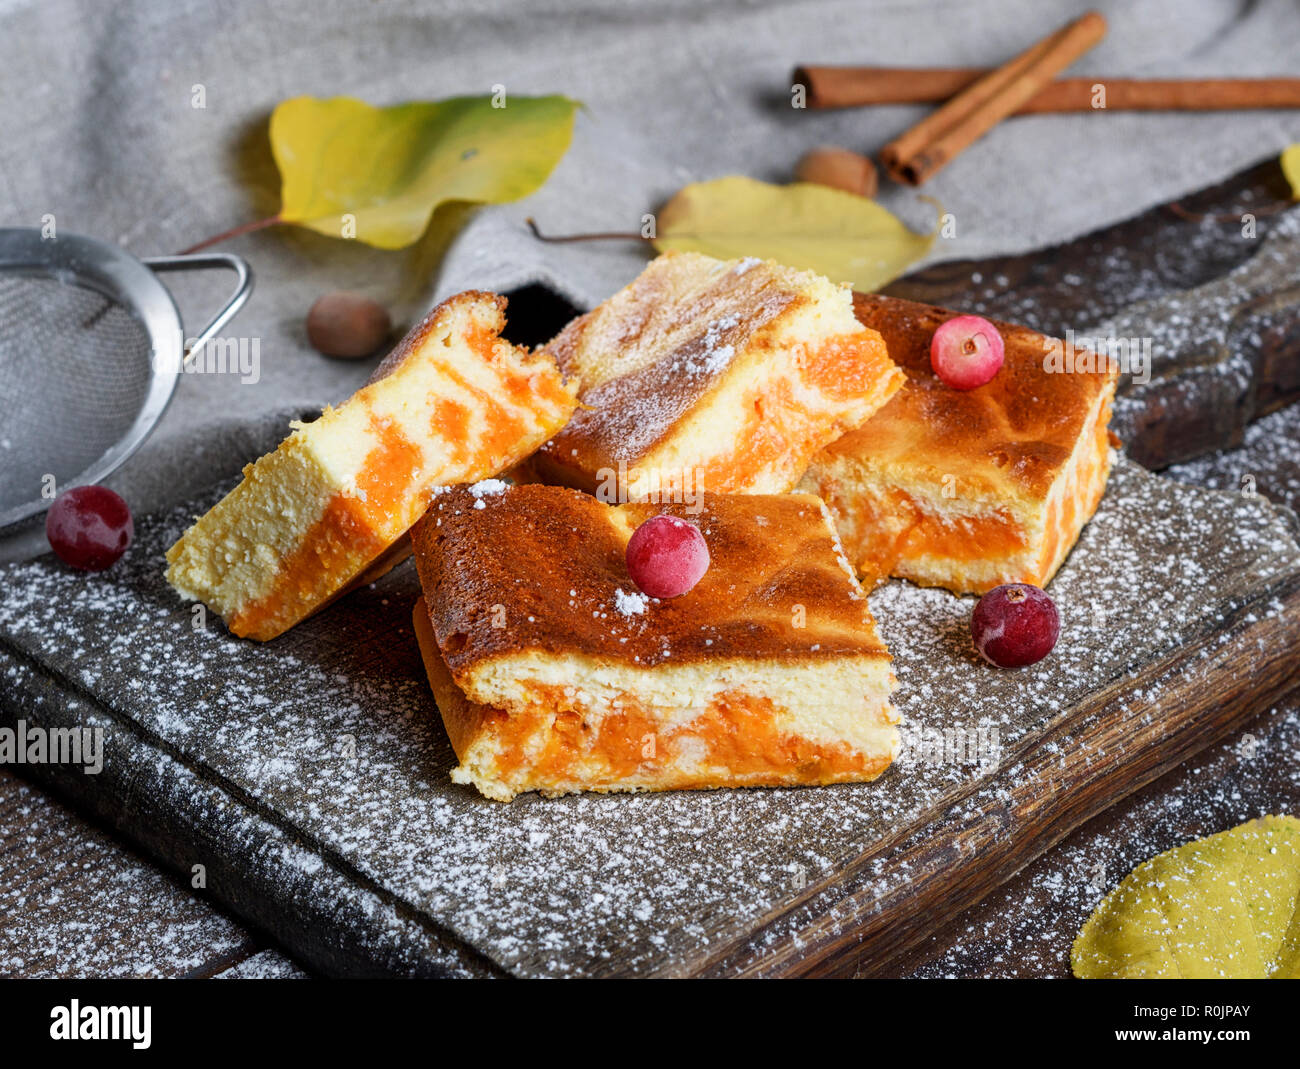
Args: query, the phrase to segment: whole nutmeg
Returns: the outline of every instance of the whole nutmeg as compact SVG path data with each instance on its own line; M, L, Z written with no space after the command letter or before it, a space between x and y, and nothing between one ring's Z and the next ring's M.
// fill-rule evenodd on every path
M390 315L383 305L361 294L350 292L334 292L321 297L311 306L306 321L306 329L309 341L316 350L327 356L354 359L370 356L384 344L391 329Z
M820 184L870 198L877 192L878 184L876 167L870 159L847 149L833 146L822 146L811 150L802 157L796 169L796 178L800 181Z

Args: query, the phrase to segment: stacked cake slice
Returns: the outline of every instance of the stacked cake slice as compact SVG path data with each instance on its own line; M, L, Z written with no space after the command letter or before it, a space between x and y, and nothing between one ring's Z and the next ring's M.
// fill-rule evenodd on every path
M891 356L906 372L906 385L866 424L829 445L814 458L800 488L821 495L832 512L849 558L869 585L892 575L962 593L983 593L1003 583L1022 582L1045 587L1064 560L1101 499L1111 469L1108 423L1119 370L1094 356L1074 362L1083 370L1054 373L1049 356L1058 342L1027 328L997 323L1005 348L1005 362L993 380L971 391L946 386L930 367L930 341L936 328L956 313L893 298L860 295L855 301L858 317L885 337Z
M998 323L1006 358L994 378L967 391L943 384L930 367L931 338L953 313L892 298L859 296L816 275L767 262L670 253L652 262L638 279L531 355L502 340L504 299L466 292L437 307L351 399L291 435L170 549L168 578L182 594L208 602L236 634L269 640L414 548L423 594L412 617L426 672L458 761L452 777L502 801L524 792L633 791L871 781L889 766L899 748L890 659L858 582L896 576L971 594L1008 582L1049 583L1100 501L1111 465L1107 425L1118 372L1092 356L1053 374L1052 338ZM662 601L641 592L628 570L628 541L641 525L666 512L665 524L707 547L708 567ZM527 486L489 478L521 463Z
M415 608L415 625L430 682L460 763L452 777L500 800L532 789L552 796L582 790L621 791L827 783L872 780L889 765L898 748L890 659L820 500L807 494L705 496L697 513L639 503L612 507L571 489L492 483L440 492L412 535L424 597ZM638 592L624 564L628 538L640 523L664 510L698 525L709 546L711 565L696 587L682 596L659 601Z
M534 463L542 479L620 500L639 497L661 485L700 485L714 493L779 493L792 489L817 451L866 420L906 381L889 357L878 333L860 324L853 312L850 290L812 273L757 260L720 261L693 252L659 256L631 285L574 322L546 347L566 376L578 382L582 406L571 421L541 449Z
M278 449L245 468L243 480L169 549L167 578L182 595L202 601L220 613L233 634L263 640L277 636L359 582L383 572L410 549L404 535L427 507L432 487L490 477L524 458L569 418L576 401L550 358L525 352L501 338L505 304L502 297L470 291L437 306L385 360L367 386L311 423L299 424Z

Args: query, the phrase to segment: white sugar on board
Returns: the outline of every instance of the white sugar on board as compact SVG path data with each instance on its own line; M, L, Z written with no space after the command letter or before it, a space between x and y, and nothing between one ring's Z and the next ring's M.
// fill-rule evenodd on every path
M445 779L452 757L400 618L418 586L408 567L358 596L392 631L381 659L350 631L336 649L319 639L322 616L286 641L258 646L229 638L214 617L205 633L190 630L188 607L173 601L157 572L162 550L188 519L180 512L168 527L141 523L137 543L114 571L88 580L41 562L9 568L0 611L0 629L11 643L97 677L94 689L110 706L253 797L308 842L318 842L412 910L426 912L503 964L523 972L580 973L610 953L610 925L617 920L620 967L648 966L768 911L791 893L789 864L799 863L814 881L883 830L900 827L977 774L975 767L912 763L872 784L811 791L745 791L518 800L507 806L480 800ZM872 611L897 660L900 707L912 725L996 724L1004 751L1029 732L1041 730L1104 677L1120 675L1218 615L1248 573L1256 584L1285 573L1283 529L1264 505L1215 496L1171 500L1163 485L1122 467L1098 516L1050 590L1062 606L1089 605L1070 615L1070 635L1046 662L1018 673L993 673L971 655L967 623L973 600L893 582L871 594ZM1177 569L1166 557L1214 545L1200 569ZM901 875L887 867L871 876L883 896ZM156 609L175 603L173 626L159 627ZM644 899L654 906L650 920L639 920L634 911ZM547 933L547 952L520 933ZM356 758L344 760L341 739L354 739ZM1093 602L1109 608L1101 627L1090 608ZM89 652L78 666L68 654L79 645ZM549 836L538 846L525 845L534 830ZM1159 631L1145 616L1160 605ZM611 610L611 629L626 618Z

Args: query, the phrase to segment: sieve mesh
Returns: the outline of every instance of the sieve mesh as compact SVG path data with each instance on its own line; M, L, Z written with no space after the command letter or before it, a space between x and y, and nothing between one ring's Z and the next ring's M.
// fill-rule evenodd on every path
M237 283L223 305L194 338L196 347L213 339L247 299L252 286L251 272L241 258L225 253L199 253L137 259L119 247L80 235L55 235L36 228L0 228L0 561L21 560L48 550L40 520L50 501L45 490L98 482L112 475L142 444L164 413L177 382L183 333L177 306L158 275L171 272L219 269L234 271ZM155 367L155 351L166 361Z
M145 403L151 380L151 342L145 326L122 305L96 291L72 282L43 277L0 275L0 513L40 497L43 478L52 474L58 487L85 471L125 434Z

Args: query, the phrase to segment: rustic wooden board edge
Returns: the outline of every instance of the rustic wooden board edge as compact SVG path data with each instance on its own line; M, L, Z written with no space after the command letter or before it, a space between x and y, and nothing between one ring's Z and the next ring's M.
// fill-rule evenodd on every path
M1131 303L1131 292L1140 288L1148 299L1199 286L1231 272L1255 254L1251 246L1218 246L1208 258L1193 242L1205 227L1241 227L1243 212L1255 215L1263 232L1280 216L1297 207L1277 154L1263 158L1213 184L1057 243L1020 253L945 259L910 272L884 287L881 293L944 306L960 298L970 299L1005 319L1015 306L1046 314L1049 318L1023 324L1050 334L1083 317L1109 319ZM1132 252L1117 263L1108 255L1116 246Z
M117 836L84 817L7 763L0 765L0 917L0 978L186 977L218 972L270 951L266 940L240 925L189 886L129 849ZM132 907L107 930L102 923L108 909L128 900Z
M421 959L418 970L410 970L406 959L400 962L385 949L384 953L365 960L355 960L349 963L345 957L341 966L336 958L332 967L328 963L323 966L313 954L300 952L295 938L281 940L309 963L323 971L354 975L357 971L373 973L387 969L391 972L426 971L431 956L436 951L430 946L429 932L414 932L416 953ZM78 701L91 703L91 715L102 716L113 707L90 695L82 685L74 684L70 687L58 686L67 680L64 675L43 668L39 653L21 654L30 667L34 666L49 687L53 687L62 702ZM196 808L190 799L182 796L172 788L170 772L164 779L162 787L166 797L174 806L179 796L183 803L173 815L166 814L158 800L152 797L146 799L149 818L156 819L156 813L162 812L164 819L160 823L189 821L188 833L206 836L210 834L220 841L220 829L196 828ZM154 759L187 766L183 771L199 774L200 778L191 777L190 781L198 789L206 790L215 795L223 792L224 779L206 770L207 766L200 762L191 762L177 751L169 753L169 744L162 738L151 750ZM1248 580L1245 590L1239 590L1231 602L1215 602L1225 606L1224 614L1235 620L1240 613L1228 611L1227 606L1237 603L1236 598L1248 597L1247 606L1259 604L1261 599L1269 596L1269 589L1281 590L1290 579L1300 580L1292 570L1288 569L1283 578L1275 580L1269 588L1261 587L1256 579L1253 586ZM340 864L333 861L328 851L322 851L312 837L294 836L293 846L301 850L305 844L319 858L324 852L326 863L326 878L342 877L339 882L356 882L354 868L344 860ZM135 771L123 780L128 784L121 797L106 804L129 807L138 805L142 786L147 792L151 785L148 777L139 773L149 765L145 759L135 763ZM925 821L910 820L906 829L901 829L890 845L902 849L899 840L905 840L912 833L918 834L932 823L941 835L951 824L943 824L940 812ZM751 936L756 926L763 926L768 918L751 919L746 917L743 928L738 927L725 937L733 942L717 945L741 947ZM234 805L229 807L232 814L252 809L255 815L262 804L254 794L243 794L237 789L233 792L225 790L224 795L234 794ZM831 894L845 895L850 887L849 881L838 873L819 887L827 888ZM133 735L147 742L155 737L149 729L140 727L133 719L125 718ZM272 834L293 834L294 829L281 819L265 822ZM1292 537L1287 540L1287 557L1294 553L1295 517L1282 509L1283 518L1289 517ZM786 916L794 913L797 906L808 901L802 894L797 902L783 902L779 910ZM165 854L176 849L177 837L163 836L160 849ZM1021 757L1026 749L1033 745L1032 741L1020 740L1010 758ZM250 882L267 884L260 865L247 877ZM969 782L954 786L954 792L962 794L971 792L977 784ZM364 935L381 939L384 933L373 927L363 930ZM164 855L164 861L170 867L184 869L184 864ZM11 706L6 711L12 711L13 707L8 693L0 697L0 707ZM1216 636L1221 634L1223 628L1206 626L1206 635ZM298 903L291 903L300 922L305 909ZM6 641L0 638L0 670L3 664ZM871 848L873 858L881 856L881 846L873 844ZM490 964L490 959L482 963L489 966L489 974L500 975ZM228 903L241 916L246 915L239 905ZM305 939L321 939L320 934L308 932ZM84 781L74 775L82 791L88 789ZM28 701L29 709L42 705L40 701ZM1148 476L1141 476L1154 484L1162 481ZM368 893L370 888L364 884L356 890ZM1036 739L1044 735L1045 731L1030 734ZM697 968L693 958L689 968L693 973ZM357 934L353 933L344 933L355 942ZM279 815L272 811L269 816L276 819ZM455 963L462 968L463 957ZM231 798L223 796L223 800L227 805ZM1097 686L1101 686L1105 680L1098 679ZM267 926L284 930L281 925ZM68 720L66 708L62 719ZM147 834L154 835L152 825ZM1117 666L1113 671L1118 675L1120 670ZM139 819L140 810L136 808L135 813ZM849 859L851 864L856 855L851 855ZM391 906L394 902L388 901L384 906ZM318 918L319 910L312 910ZM8 673L0 673L1 679Z
M1089 696L1074 716L1052 726L993 780L972 784L960 806L964 810L918 831L900 843L867 853L734 946L722 948L682 976L892 976L891 965L925 940L930 911L952 917L974 905L1079 826L1261 713L1294 688L1300 668L1300 574L1292 574L1233 611L1226 631L1210 631ZM850 887L868 864L881 858L893 870L925 874L877 895L875 885ZM1034 782L1040 776L1055 787L1043 797L1009 804L998 799L1018 782ZM818 899L816 921L782 929L797 910ZM1070 767L1060 772L1061 757L1048 743L1064 743ZM1124 776L1122 792L1100 790L1117 776ZM1281 610L1260 617L1260 606L1280 600ZM1227 680L1236 686L1226 694L1210 683ZM1126 760L1117 764L1118 740L1123 738ZM1174 717L1168 702L1175 694L1181 700ZM1241 666L1250 665L1248 687L1241 679ZM1157 696L1118 700L1144 691Z
M187 759L72 681L56 673L0 637L0 677L8 680L0 696L0 726L14 726L18 718L48 729L77 729L94 724L105 727L105 765L98 775L86 777L78 766L48 764L23 766L24 775L170 872L188 881L196 857L206 866L207 895L256 932L269 934L300 962L321 974L340 977L446 976L506 977L508 971L314 842L309 841L210 769ZM252 838L263 845L253 868L228 853L238 838ZM309 877L313 893L283 893ZM140 785L159 785L157 789L139 790Z
M1101 897L1138 864L1157 853L1265 813L1300 813L1300 781L1288 756L1300 753L1300 749L1278 750L1289 723L1300 728L1300 689L1298 685L1257 715L1074 830L972 908L944 919L929 939L891 963L891 974L915 976L938 964L955 945L978 955L977 946L985 946L1001 961L985 962L991 976L1069 978L1069 945ZM998 917L996 924L1021 925L1021 930L1045 934L1048 929L1059 933L1055 947L1026 946L1024 956L1006 957L1010 942L992 951L999 930L989 924L990 913ZM1060 956L1059 967L1052 971L1040 971L1045 957ZM1008 903L1024 902L1023 912L1014 917ZM1026 971L1019 966L1033 960L1039 967ZM1077 881L1074 887L1061 886L1062 877ZM968 972L956 975L974 978L982 973ZM1056 862L1070 854L1068 866ZM1063 914L1074 914L1063 925ZM1135 828L1135 818L1147 818ZM1244 784L1234 777L1246 775Z

